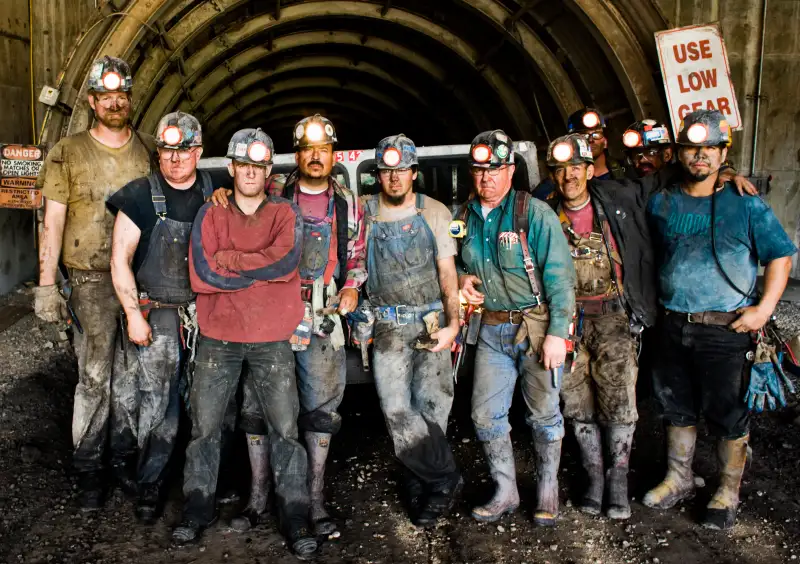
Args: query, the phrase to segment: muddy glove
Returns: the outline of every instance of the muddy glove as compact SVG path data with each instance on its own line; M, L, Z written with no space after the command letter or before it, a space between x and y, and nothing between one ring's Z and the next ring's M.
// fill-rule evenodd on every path
M413 344L413 348L419 350L430 350L438 345L438 340L431 338L430 335L439 331L440 327L439 320L440 310L436 310L430 312L423 317L423 320L426 326L426 332L417 337L417 338Z
M38 286L34 288L35 302L35 313L38 318L44 321L52 323L63 322L69 319L67 308L66 301L61 294L57 285L52 285Z
M744 399L751 411L761 413L766 405L770 411L787 405L784 390L784 385L793 395L795 391L794 386L784 372L777 358L775 347L759 341L755 353L754 363L751 369L749 386Z

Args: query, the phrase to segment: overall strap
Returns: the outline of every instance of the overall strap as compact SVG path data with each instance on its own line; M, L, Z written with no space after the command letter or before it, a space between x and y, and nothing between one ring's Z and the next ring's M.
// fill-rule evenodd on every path
M528 278L532 293L538 305L542 303L542 298L534 262L531 255L528 243L529 220L528 213L530 202L530 195L524 192L515 191L514 211L513 220L513 229L519 236L523 257L523 263Z
M374 221L374 218L377 218L379 214L379 194L375 194L367 200L365 204L366 214L369 219Z
M415 206L417 210L417 213L421 213L424 208L425 208L424 201L424 195L421 193L417 192L415 195Z
M148 175L148 181L150 186L151 198L156 215L162 220L166 218L167 211L166 204L166 200L158 173L155 172Z
M203 195L204 201L212 196L214 188L212 184L212 179L210 173L207 171L198 169L197 172L198 178L200 182L200 187Z

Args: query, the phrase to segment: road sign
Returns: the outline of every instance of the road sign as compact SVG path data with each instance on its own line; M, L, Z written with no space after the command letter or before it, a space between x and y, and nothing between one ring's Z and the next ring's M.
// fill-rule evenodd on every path
M35 182L44 160L44 151L42 147L30 145L6 144L0 146L0 207L27 209L39 209L42 204L41 190L35 189Z
M681 121L686 114L699 109L717 109L725 116L731 129L741 129L741 119L731 78L725 45L718 24L711 24L678 28L655 33L661 69L672 122L673 132L676 138Z

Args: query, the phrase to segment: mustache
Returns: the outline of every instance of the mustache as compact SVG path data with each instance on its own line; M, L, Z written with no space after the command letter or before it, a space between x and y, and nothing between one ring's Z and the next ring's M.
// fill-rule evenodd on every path
M313 161L309 161L308 166L314 165L315 164L320 166L324 166L322 162L318 160L311 160Z

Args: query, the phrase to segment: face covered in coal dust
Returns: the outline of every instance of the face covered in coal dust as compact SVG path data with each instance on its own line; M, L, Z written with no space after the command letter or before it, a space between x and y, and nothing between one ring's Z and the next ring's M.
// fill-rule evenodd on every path
M558 191L566 203L576 205L583 203L587 199L588 188L587 186L588 180L592 178L594 171L593 165L585 163L573 164L558 167L552 170L552 175Z
M264 166L234 161L228 165L229 171L234 180L234 185L235 191L245 197L250 198L259 196L265 192L266 179L269 175L273 165Z
M710 176L718 172L727 155L727 147L705 146L701 147L687 146L680 146L678 153L678 157L685 173L690 180L694 182L701 182L705 180Z
M390 204L395 205L400 205L405 201L406 197L411 191L413 186L413 182L417 177L417 172L411 168L403 168L399 169L382 169L378 171L378 175L385 200Z
M486 168L475 166L470 167L470 172L473 182L473 186L480 200L483 205L492 206L498 205L510 190L512 185L512 180L515 169L515 165L504 165L497 168Z
M191 147L193 148L174 150L176 149L158 148L160 170L167 181L176 184L182 184L187 182L192 179L196 172L196 168L202 154L202 147Z
M102 93L92 92L89 96L89 102L91 107L95 113L96 119L107 128L113 130L120 130L127 126L129 122L131 111L131 102L129 94L124 92L116 92Z
M329 144L323 145L303 147L297 150L296 155L296 162L302 176L311 179L321 179L329 176L333 166L333 146Z

